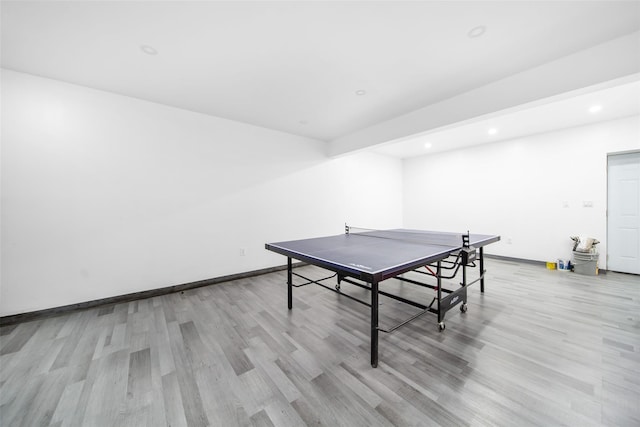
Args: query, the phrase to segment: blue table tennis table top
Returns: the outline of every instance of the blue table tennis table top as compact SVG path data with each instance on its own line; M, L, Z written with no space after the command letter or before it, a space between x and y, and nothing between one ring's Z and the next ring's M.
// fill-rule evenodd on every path
M378 230L272 243L266 243L265 248L289 257L368 281L381 281L405 272L446 258L450 255L458 252L463 247L462 233L441 232L401 229ZM469 244L477 249L500 240L500 235L469 234Z

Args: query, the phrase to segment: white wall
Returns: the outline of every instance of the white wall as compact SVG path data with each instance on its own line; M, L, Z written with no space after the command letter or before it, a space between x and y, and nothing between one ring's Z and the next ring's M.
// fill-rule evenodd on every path
M326 147L322 142L11 71L2 70L2 266L0 296L0 316L32 311L249 271L286 263L285 257L264 250L264 242L343 233L344 222L371 227L396 227L401 225L402 162L373 154L359 154L332 160L325 156ZM240 256L240 248L246 248L246 256Z
M501 235L502 241L487 247L487 253L541 261L553 261L559 258L570 259L572 246L569 236L584 234L600 239L600 267L606 268L607 153L640 149L640 116L628 118L501 142L455 151L404 160L404 226L408 228L458 230ZM593 208L583 207L583 201L592 201Z

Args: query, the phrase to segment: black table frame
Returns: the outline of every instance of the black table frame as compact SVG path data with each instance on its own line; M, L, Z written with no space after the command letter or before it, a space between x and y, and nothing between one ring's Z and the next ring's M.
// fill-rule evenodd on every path
M463 263L460 250L428 259L429 258L382 272L373 274L351 269L278 247L266 244L264 248L287 256L287 278L288 310L293 309L293 288L315 284L370 307L371 312L370 327L370 340L371 366L375 368L378 364L378 332L392 332L426 313L433 313L437 315L438 327L441 332L445 329L444 319L447 312L459 305L462 313L467 312L467 288L475 283L480 282L480 291L484 294L485 280L484 255L483 246L499 240L498 235L477 244L478 255L477 260L468 264ZM390 328L381 328L379 324L379 294L421 309L419 313ZM379 283L390 278L436 290L436 297L427 305L379 290ZM335 274L319 279L310 279L294 271L293 258L334 272ZM370 302L358 299L341 291L341 282L346 282L370 291ZM414 271L434 277L436 281L436 285L399 276L410 271ZM444 289L441 280L455 278L461 268L462 280L456 290ZM468 282L468 268L479 268L479 274L475 280ZM337 284L333 288L323 282L337 277ZM426 273L417 269L426 266L436 269ZM294 284L294 277L305 279L304 283ZM453 276L444 275L447 270L452 270Z

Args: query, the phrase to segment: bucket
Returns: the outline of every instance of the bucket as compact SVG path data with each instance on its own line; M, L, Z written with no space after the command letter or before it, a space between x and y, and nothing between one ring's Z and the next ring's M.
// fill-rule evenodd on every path
M598 274L598 265L599 253L588 253L573 251L573 270L575 273L594 276Z
M558 259L557 263L557 267L558 271L566 272L570 270L570 262L566 260Z

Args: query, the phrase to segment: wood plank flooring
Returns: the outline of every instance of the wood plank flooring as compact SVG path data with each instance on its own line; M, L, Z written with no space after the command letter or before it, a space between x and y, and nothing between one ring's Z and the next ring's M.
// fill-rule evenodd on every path
M434 316L428 314L390 334L380 334L380 363L376 370L369 365L369 308L313 285L294 289L294 309L286 310L286 271L136 301L102 307L0 328L0 426L415 426L554 426L640 426L640 277L613 273L594 277L554 271L535 265L488 258L486 293L480 294L478 284L469 289L468 313L448 312L445 332L439 333ZM415 313L416 309L381 296L381 325L391 325ZM383 282L381 289L430 300L431 291L410 285ZM298 270L314 278L324 277L325 272L309 265ZM367 299L367 291L344 284L343 290Z

